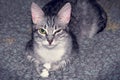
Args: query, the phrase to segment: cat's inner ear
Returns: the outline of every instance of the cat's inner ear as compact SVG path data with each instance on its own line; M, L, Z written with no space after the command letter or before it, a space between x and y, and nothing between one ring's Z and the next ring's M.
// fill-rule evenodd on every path
M71 12L71 4L70 3L66 3L60 10L57 15L58 17L58 21L63 24L68 24L70 20Z
M31 10L32 20L34 24L37 24L44 19L44 13L40 7L35 3L33 2L31 6Z

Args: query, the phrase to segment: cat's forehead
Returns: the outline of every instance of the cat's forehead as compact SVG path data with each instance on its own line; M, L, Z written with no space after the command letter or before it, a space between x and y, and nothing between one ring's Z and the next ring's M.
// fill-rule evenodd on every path
M44 21L42 25L46 26L44 27L47 28L53 28L56 24L55 17L46 16L44 19Z
M57 29L61 29L62 27L61 26L63 25L59 24L59 23L56 16L45 16L43 21L42 21L38 24L36 25L39 27L51 30L53 29L53 30Z
M48 27L52 27L56 26L56 21L54 16L50 17L51 16L47 16L46 19L46 24Z
M47 28L52 28L57 29L62 27L59 26L61 26L58 22L57 17L55 16L47 16L45 19L45 24Z

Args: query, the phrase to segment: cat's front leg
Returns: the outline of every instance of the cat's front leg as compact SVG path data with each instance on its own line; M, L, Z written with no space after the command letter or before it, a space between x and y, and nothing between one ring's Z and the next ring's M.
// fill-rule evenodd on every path
M27 57L28 61L33 62L35 61L35 57L34 59L31 55L27 55Z
M46 63L42 66L44 67L48 70L52 69L51 68L51 64L50 63Z
M34 60L36 70L39 75L37 76L39 77L43 77L44 78L49 76L49 69L51 68L51 64L50 63L46 63L42 65L40 65L40 62L36 60L35 62ZM41 66L41 70L40 68Z
M39 78L41 73L40 66L40 62L38 60L34 60L34 64L37 74L38 72L38 76Z
M44 64L43 65L44 69L42 71L40 75L42 76L40 77L48 77L49 75L49 71L51 67L51 64L50 63L46 63Z
M28 55L27 58L29 61L33 63L35 68L38 75L38 77L45 77L46 73L48 76L48 72L45 72L48 70L44 69L41 71L40 68L40 61L37 60L30 55ZM44 67L44 66L43 65L43 67Z
M29 61L33 63L35 67L38 74L40 74L40 72L39 68L40 62L30 55L28 55L27 58Z
M47 63L43 64L41 64L41 62L30 55L28 55L27 58L29 61L33 63L35 68L38 75L36 76L41 77L43 77L44 78L49 76L49 69L51 68L51 64Z

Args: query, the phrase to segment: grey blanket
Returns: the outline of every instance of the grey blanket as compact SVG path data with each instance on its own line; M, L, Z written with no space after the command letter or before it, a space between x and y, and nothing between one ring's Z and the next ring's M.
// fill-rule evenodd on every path
M90 39L84 38L83 40L79 40L79 52L73 61L64 68L65 69L54 71L56 72L51 72L49 77L44 79L38 77L34 67L33 64L26 60L25 51L24 53L26 43L30 40L31 34L31 19L30 6L32 2L33 1L42 6L50 0L5 0L0 0L0 80L120 80L120 30L113 31L109 30L109 31L104 30L104 31L97 35L92 39Z

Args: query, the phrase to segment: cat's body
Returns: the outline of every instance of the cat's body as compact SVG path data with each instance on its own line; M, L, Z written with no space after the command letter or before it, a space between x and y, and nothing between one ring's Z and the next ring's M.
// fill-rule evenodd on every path
M70 57L75 50L74 46L73 48L74 41L76 43L77 40L76 40L74 35L78 35L83 36L92 37L98 32L104 28L106 24L106 18L103 17L104 16L106 17L104 11L102 11L102 8L97 5L96 0L94 3L94 0L53 0L47 4L43 7L43 10L38 7L34 2L31 7L32 19L34 24L33 28L33 32L32 39L28 44L27 48L28 58L33 60L35 63L36 68L38 73L41 74L39 70L39 64L49 64L50 68L49 70L47 69L49 68L45 67L48 71L51 70L54 70L59 69L59 68L64 66L70 59ZM71 15L71 11L72 10L72 17ZM71 33L75 33L73 34L71 36ZM72 5L72 9L71 9L71 5ZM78 36L77 39L79 39Z

